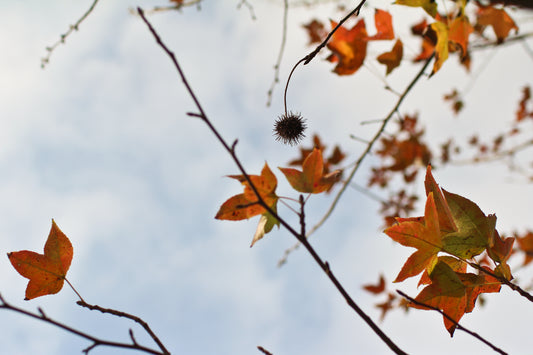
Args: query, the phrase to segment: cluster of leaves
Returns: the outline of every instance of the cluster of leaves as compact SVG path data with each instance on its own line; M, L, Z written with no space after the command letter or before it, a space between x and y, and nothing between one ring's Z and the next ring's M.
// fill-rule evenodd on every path
M469 70L471 61L469 45L471 35L476 35L479 39L487 40L484 34L486 28L491 26L498 42L502 42L508 37L511 30L518 31L518 27L505 10L491 6L484 6L476 1L472 3L474 15L468 16L466 9L467 1L455 1L456 8L452 8L448 13L442 14L438 12L437 2L430 0L397 0L395 4L423 8L429 16L411 28L412 34L422 39L421 51L413 60L414 62L423 61L435 55L435 59L431 75L435 74L449 57L449 53L458 53L461 63ZM387 75L400 65L403 58L403 41L395 36L391 13L376 8L374 20L377 34L369 36L366 29L365 20L361 19L350 29L341 26L334 34L332 39L327 45L331 52L327 59L337 64L333 71L339 75L352 75L363 65L367 55L368 42L380 40L395 40L391 50L377 56L377 61L385 66ZM327 33L324 23L318 19L314 19L303 26L309 34L309 44L320 43ZM338 25L335 21L330 21L332 29Z
M274 226L280 223L276 217L270 212L277 213L277 203L280 198L276 193L277 183L276 177L266 163L260 175L233 175L227 176L239 181L244 187L244 192L234 196L225 201L214 218L222 220L244 220L261 214L259 223L252 241L251 246L272 230ZM302 170L291 168L279 168L295 191L302 193L315 194L329 191L335 183L340 180L341 170L330 171L331 165L342 160L344 156L337 147L331 157L324 160L322 153L320 140L316 136L315 141L319 146L309 150L302 149L302 158L294 161L290 165L301 165Z
M533 118L533 100L531 97L531 90L529 86L525 86L522 91L522 96L519 101L514 120L510 122L510 127L502 132L491 138L483 138L476 134L471 136L465 144L458 144L452 137L441 145L440 159L442 164L476 163L506 159L510 169L523 174L531 182L533 182L533 173L527 166L533 166L533 161L523 164L515 164L513 159L515 158L518 152L533 147L533 141L530 137L531 133L531 125L527 125Z
M425 183L427 197L424 216L407 218L396 218L397 223L384 231L389 237L400 244L417 249L406 261L394 282L400 282L423 273L418 285L426 285L415 299L420 303L440 309L453 319L455 323L444 316L444 325L452 336L462 315L473 311L477 297L482 293L499 292L502 280L512 280L511 270L507 262L512 252L514 238L501 238L496 228L496 216L484 214L475 203L459 195L440 189L432 175L428 166ZM479 264L469 261L485 252L486 260L490 260L490 265L477 266L476 273L467 272L467 267ZM411 303L408 306L423 309L429 308Z

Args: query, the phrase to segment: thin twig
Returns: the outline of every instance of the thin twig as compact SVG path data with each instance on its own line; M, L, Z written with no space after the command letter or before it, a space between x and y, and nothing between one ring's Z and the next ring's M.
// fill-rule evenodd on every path
M479 340L487 345L493 349L494 351L504 355L508 354L507 353L479 335L479 334L466 328L460 324L442 310L438 308L424 303L412 298L401 291L396 289L396 292L409 301L414 304L436 311L443 315L447 319L453 323L456 327L456 328L465 332Z
M375 143L383 133L386 126L393 116L398 110L401 104L409 92L424 74L425 70L435 55L430 56L422 67L422 68L409 84L401 95L393 108L382 122L380 127L368 144L365 150L355 163L349 175L342 185L326 213L324 215L317 224L315 224L311 230L307 232L307 238L323 225L332 213L341 197L349 185L358 169L365 158L370 152ZM278 262L278 266L285 264L290 253L299 248L299 243L296 244L285 250L284 254Z
M182 8L194 5L197 5L198 10L199 9L201 8L200 3L201 5L202 0L192 0L188 1L184 1L175 5L163 6L157 6L151 9L145 11L146 14L154 14L154 13L170 11L175 10L180 11ZM136 9L130 9L130 13L136 15L137 15L137 13Z
M276 218L293 236L302 242L315 261L328 276L331 281L344 298L348 304L369 326L389 348L397 354L405 354L372 320L365 312L360 309L333 274L327 262L323 262L316 252L308 242L305 236L305 230L301 233L298 232L268 206L249 177L237 156L235 151L236 141L230 147L212 124L189 84L174 54L162 41L160 37L145 16L142 9L138 7L138 12L157 42L167 54L173 63L184 85L195 104L199 112L192 115L203 120L222 145L228 152L258 199L258 203L270 214ZM301 225L304 230L305 224ZM303 219L303 209L301 212Z
M361 0L358 6L357 6L349 13L343 18L340 21L329 33L322 43L321 43L310 53L298 61L293 67L288 77L285 88L284 95L284 102L285 114L287 114L287 94L289 83L291 79L292 75L295 70L302 62L306 65L313 60L314 57L326 46L328 42L336 31L354 14L358 16L360 11L364 4L365 4L366 0Z
M170 353L163 344L150 327L144 320L137 316L133 315L120 311L112 309L106 308L101 307L97 305L93 305L89 304L82 300L77 302L77 304L88 309L100 311L100 312L114 315L118 317L123 317L132 320L142 326L145 330L160 348L163 354L170 354ZM133 336L130 331L130 335L134 341ZM133 344L136 344L135 340Z
M80 25L89 15L94 9L99 0L94 0L89 8L77 22L69 27L68 31L61 35L59 40L52 45L48 47L46 47L47 53L46 57L41 58L41 68L44 69L49 62L52 53L59 45L64 44L68 36L73 32L78 30Z
M275 87L279 82L279 76L281 63L283 56L284 51L286 44L287 33L288 23L288 10L289 6L288 4L288 0L284 0L283 19L282 38L277 60L274 69L275 72L273 81L267 93L267 106L270 106L272 102L273 91ZM285 108L285 112L287 115L287 111Z
M274 354L265 349L261 346L257 346L258 350L262 352L263 354L268 355L272 355Z
M247 7L248 9L252 20L256 20L257 18L255 14L253 6L246 0L241 0L239 4L237 5L237 9L240 9L243 5Z
M42 309L38 309L38 313L34 313L10 304L0 295L0 309L4 309L9 310L37 319L55 326L75 335L86 339L92 342L90 346L83 350L87 355L90 351L98 346L105 346L135 350L142 351L150 354L167 355L170 353L163 353L156 350L145 347L136 343L131 344L111 341L101 339L86 333L54 320L45 315L44 311Z

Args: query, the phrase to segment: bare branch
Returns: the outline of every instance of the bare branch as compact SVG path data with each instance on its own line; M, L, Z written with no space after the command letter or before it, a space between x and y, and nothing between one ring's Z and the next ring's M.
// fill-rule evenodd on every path
M145 330L156 343L161 350L163 354L170 354L163 344L150 327L144 320L137 316L129 314L128 313L112 309L106 308L101 307L97 305L93 305L89 304L82 300L75 302L81 306L87 308L91 310L96 310L105 313L114 315L118 317L123 317L132 320L142 326ZM130 329L130 336L134 344L138 344L134 340L132 331Z
M99 0L94 0L89 8L77 22L69 27L68 31L61 35L59 40L50 46L46 47L47 53L46 57L41 58L41 68L44 69L49 62L52 53L59 45L64 44L68 36L70 36L72 32L79 30L79 25L85 20L94 9Z
M143 346L136 343L131 344L111 341L101 339L71 327L60 322L56 321L45 315L44 311L39 308L38 313L34 313L10 304L0 295L0 309L10 310L23 315L40 320L44 322L55 326L92 342L90 346L82 351L87 354L93 349L99 346L106 346L140 351L151 354L162 355L169 355L170 353L166 352L162 352L149 348Z
M284 51L286 44L287 31L288 23L288 0L284 0L283 19L282 38L277 60L274 69L275 72L273 81L269 90L267 94L267 106L271 105L274 87L279 83L279 77L280 67L283 56Z

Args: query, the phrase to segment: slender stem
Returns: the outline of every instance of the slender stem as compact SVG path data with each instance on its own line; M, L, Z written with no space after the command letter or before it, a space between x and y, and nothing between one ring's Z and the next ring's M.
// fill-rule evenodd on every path
M443 311L440 309L416 300L410 297L401 291L396 289L396 292L406 299L412 303L438 312L455 325L457 329L461 330L481 341L493 349L494 351L504 355L508 354L490 342L479 335L479 334L464 327Z
M327 44L333 35L350 17L354 15L358 15L366 0L362 0L354 9L343 18L340 21L330 32L324 40L310 53L303 58L298 61L293 67L288 77L285 88L284 95L284 101L285 115L288 112L287 107L287 95L289 83L294 71L303 61L306 66Z
M60 39L52 45L47 47L46 49L48 53L45 57L41 58L41 68L45 69L45 67L49 62L52 53L59 45L64 44L68 36L73 32L78 30L79 26L89 15L94 9L99 0L94 0L89 8L75 24L70 26L67 32L60 35Z
M288 23L288 10L289 6L288 4L288 0L284 0L283 17L282 38L277 60L274 68L275 72L273 81L269 90L267 94L267 106L270 106L272 101L273 91L275 86L279 81L279 77L281 62L283 57L284 51L286 44L287 33ZM287 114L286 104L285 106L285 114Z
M305 223L300 223L302 229L301 233L298 232L284 220L266 204L236 155L235 148L237 141L234 141L231 147L227 144L220 134L212 124L207 116L187 80L174 54L162 41L160 37L144 15L143 10L138 8L138 12L157 42L171 59L181 79L200 113L190 114L189 115L202 119L228 152L237 166L256 195L259 204L264 207L266 211L276 218L286 229L304 245L315 261L326 274L334 285L344 298L348 304L371 328L396 354L406 354L384 334L384 333L361 308L359 308L334 275L327 262L323 262L316 252L308 242L305 236ZM300 197L301 208L300 217L301 220L305 218L303 207L303 198Z
M65 281L71 288L78 297L79 297L80 301L85 303L85 302L81 295L80 294L74 287L66 277L64 279Z

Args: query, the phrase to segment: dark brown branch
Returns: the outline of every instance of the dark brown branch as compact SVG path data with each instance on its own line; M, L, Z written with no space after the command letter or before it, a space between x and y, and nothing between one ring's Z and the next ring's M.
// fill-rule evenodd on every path
M87 354L93 349L99 346L106 346L140 351L151 354L164 355L168 355L168 352L164 353L156 350L145 347L134 342L132 344L110 341L101 339L52 319L47 316L42 309L38 308L38 313L34 313L10 304L0 295L0 309L10 310L44 322L55 326L75 335L86 339L92 342L92 344L82 351Z
M265 349L261 346L257 346L258 350L262 352L263 354L268 355L273 355L272 353Z
M133 315L120 311L89 304L82 300L77 302L77 304L88 309L100 311L100 312L114 315L118 317L123 317L132 320L142 326L145 330L155 342L161 350L163 354L170 354L170 353L163 344L150 327L144 320L137 316ZM130 329L130 336L134 344L136 344L132 331Z
M69 27L68 31L61 35L59 40L52 45L46 48L48 53L45 57L41 58L41 68L45 69L45 67L49 62L52 53L59 45L64 44L68 36L73 32L78 30L80 25L89 15L94 9L99 0L94 0L89 8L77 22Z
M266 204L243 167L235 152L235 143L230 147L220 134L212 124L189 84L174 54L162 41L160 37L145 16L142 9L138 7L138 12L159 45L170 58L176 69L186 89L197 107L198 111L194 116L202 119L223 146L228 152L258 199L258 203L269 213L273 216L295 237L303 244L316 262L327 275L331 281L344 298L348 304L370 327L391 350L397 354L405 354L372 320L365 312L360 309L343 287L331 271L328 262L324 263L313 248L308 242L305 236L305 224L302 225L303 233L299 233ZM301 213L303 219L303 209Z
M533 2L530 0L490 0L489 2L492 4L501 4L505 6L515 6L520 7L525 9L529 9L533 10Z
M487 345L493 349L494 351L504 355L508 354L487 340L482 337L477 333L470 330L464 327L443 311L440 309L416 300L410 297L401 291L396 289L396 292L409 301L414 304L436 311L443 315L447 319L453 323L456 327L456 328L465 332L479 340Z

